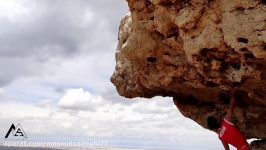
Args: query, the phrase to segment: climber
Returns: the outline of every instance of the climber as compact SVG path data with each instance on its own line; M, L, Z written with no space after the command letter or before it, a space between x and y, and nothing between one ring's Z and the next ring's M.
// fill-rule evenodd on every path
M236 103L236 98L234 95L231 99L230 105L226 115L221 123L222 124L219 124L218 119L212 116L207 119L208 124L209 128L215 130L219 137L219 138L222 142L225 149L226 150L230 150L229 145L230 144L235 147L238 149L236 150L251 150L249 145L246 140L245 136L240 132L232 122L232 119L234 110Z

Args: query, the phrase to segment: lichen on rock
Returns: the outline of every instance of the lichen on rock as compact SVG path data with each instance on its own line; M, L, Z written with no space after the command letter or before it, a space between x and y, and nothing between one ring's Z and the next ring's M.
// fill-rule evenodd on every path
M266 4L264 0L127 0L131 13L122 20L119 33L119 43L117 49L116 58L117 64L111 80L117 88L118 93L123 96L129 98L138 97L169 96L173 97L174 102L183 115L192 119L207 129L207 117L212 116L222 118L230 100L230 94L233 89L236 89L241 98L235 114L235 121L237 126L249 138L253 138L266 139L266 42Z

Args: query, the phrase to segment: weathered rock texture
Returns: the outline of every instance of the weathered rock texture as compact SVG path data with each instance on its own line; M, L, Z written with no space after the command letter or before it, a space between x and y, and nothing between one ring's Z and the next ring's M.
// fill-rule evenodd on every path
M121 23L119 35L119 42L116 55L117 62L116 69L111 79L120 95L129 98L137 97L170 96L174 98L174 102L183 115L192 119L207 129L207 116L214 116L218 118L223 118L230 99L230 93L235 87L241 97L235 116L235 122L241 131L243 131L248 138L253 138L266 139L266 44L266 0L127 0L131 13L124 18Z
M251 146L252 150L266 150L266 140L256 140L258 141L253 141L250 146Z

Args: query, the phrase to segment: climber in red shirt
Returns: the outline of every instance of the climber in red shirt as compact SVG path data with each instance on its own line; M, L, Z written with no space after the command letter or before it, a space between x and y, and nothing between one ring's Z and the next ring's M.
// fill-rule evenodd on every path
M230 150L229 145L229 144L237 148L237 150L251 150L249 145L246 140L245 136L240 132L232 122L232 118L236 102L234 95L233 98L231 100L229 108L226 115L221 123L222 124L219 124L217 119L216 118L212 116L207 118L209 128L215 130L219 137L219 138L222 142L225 149L226 150Z

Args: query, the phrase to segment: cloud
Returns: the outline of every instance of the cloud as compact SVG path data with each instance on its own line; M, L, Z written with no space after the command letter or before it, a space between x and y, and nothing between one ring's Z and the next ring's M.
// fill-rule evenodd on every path
M52 62L57 61L68 60L81 55L92 55L100 57L103 54L110 53L114 54L117 37L117 32L120 18L127 12L126 3L121 1L113 0L106 1L102 0L97 1L89 0L79 0L71 1L59 0L55 1L47 0L40 1L36 0L10 0L10 2L0 1L0 46L1 44L0 53L0 70L7 70L4 68L9 68L7 72L2 72L0 78L0 87L7 85L13 81L22 77L27 77L36 75L45 74L46 72L39 70L44 70L48 63L50 66ZM109 59L109 61L114 61L114 59Z
M150 102L140 102L132 105L133 107L133 111L139 112L145 114L166 114L170 113L173 108L173 105L172 98L164 98L163 97L164 101L165 102L161 101L158 100L163 98L158 96L159 97L155 97L151 100L145 100ZM161 109L158 109L159 108Z
M4 96L5 92L4 91L1 87L0 89L0 97Z
M7 19L11 21L16 21L13 19L15 19L20 16L23 15L27 14L28 13L27 8L23 6L19 3L16 3L15 0L11 0L7 1L2 0L0 3L0 17L3 18Z
M0 37L4 37L1 41L1 48L0 52L1 56L17 57L18 56L35 56L42 57L42 59L49 57L69 55L82 51L91 51L106 50L99 47L100 46L108 45L117 40L109 37L118 34L112 30L114 29L118 30L119 21L126 11L122 4L126 4L116 0L103 1L103 0L96 1L90 0L76 0L75 2L62 0L53 1L49 0L40 1L34 0L17 0L9 3L0 1L0 4L6 5L15 7L14 12L18 9L18 16L13 16L16 20L15 22L11 21L9 17L2 17L6 15L10 15L11 12L3 13L1 19L0 28ZM104 41L105 45L98 45ZM21 13L26 11L29 13ZM113 9L107 9L111 7Z
M67 90L65 95L62 97L58 103L58 107L65 109L76 110L88 110L95 111L99 106L103 104L103 101L101 97L99 96L92 96L88 91L84 91L84 90L80 88L81 89L71 89Z
M103 61L98 58L100 57L105 60L114 59L112 54L103 54L100 56L96 55L92 55L76 56L69 60L63 59L56 60L45 63L46 64L41 66L37 72L30 74L26 77L15 78L17 80L3 87L6 96L5 101L24 101L31 102L36 104L44 100L48 99L52 101L56 102L63 97L67 89L75 88L82 88L87 91L88 91L93 95L100 95L109 103L133 103L136 101L130 101L118 96L114 86L112 84L109 79L113 71L114 65L115 67L114 61Z
M137 106L144 105L148 106L153 101L140 101L132 105L114 104L109 104L103 105L101 104L104 100L92 102L93 97L90 93L80 89L71 89L66 92L57 106L63 105L68 108L54 107L50 102L50 107L41 107L30 104L24 104L16 102L4 103L0 106L1 114L0 119L8 119L8 122L14 122L18 121L23 124L29 129L33 129L29 132L40 135L45 134L48 136L54 133L59 135L68 133L68 136L75 136L73 135L84 136L109 137L138 137L140 136L144 138L160 137L164 137L168 139L173 137L177 138L181 130L180 130L183 125L178 123L183 121L178 111L171 106L168 108L172 108L170 113L166 114L162 111L161 113L152 114L144 112L139 112L133 109ZM155 105L155 109L159 111L164 109L165 106ZM91 111L90 107L98 109L95 111ZM166 101L162 99L154 102ZM165 130L165 126L167 126L167 131ZM77 108L84 105L85 107ZM96 108L95 105L99 105ZM180 129L177 128L179 125ZM76 111L81 110L83 111Z
M40 57L51 56L51 54L61 55L64 54L70 54L72 52L77 50L75 46L80 38L82 29L77 26L79 25L72 23L75 21L69 20L73 17L77 17L78 13L81 13L84 9L79 11L77 6L75 4L71 6L69 3L61 3L56 2L52 3L44 2L37 3L36 1L31 1L33 2L23 0L25 1L16 1L16 4L21 5L27 8L30 13L17 17L15 22L6 19L5 22L1 23L2 29L5 32L2 32L1 37L5 37L1 42L2 47L0 53L3 56L15 57L22 56L38 56ZM71 10L74 10L73 14L69 15ZM82 19L82 17L78 17L77 20L78 21Z
M0 135L5 134L10 126L11 123L21 123L29 138L36 137L43 140L57 137L61 140L67 140L68 137L75 138L79 138L82 140L86 140L90 137L94 137L99 138L104 137L110 140L117 140L116 143L123 144L123 142L128 146L136 146L154 148L156 143L156 147L162 147L162 149L176 149L177 146L184 149L194 148L198 147L198 149L217 149L221 148L218 140L217 135L202 128L194 122L182 116L173 105L159 105L160 103L164 103L168 99L160 98L149 100L141 100L131 105L113 104L100 105L97 107L97 111L86 110L78 111L69 111L69 109L64 109L52 106L48 107L40 107L29 104L23 104L16 102L0 104L1 115L0 116ZM140 105L147 106L151 103L156 103L152 106L158 111L162 110L161 113L150 113L139 111L133 108ZM92 96L81 89L75 89L70 91L70 93L77 93L75 97L80 97L81 94L84 98ZM166 113L163 110L169 107L170 112ZM163 143L160 143L161 139L165 139ZM80 102L79 101L72 101L71 103ZM84 103L82 99L80 103ZM205 144L207 141L208 145Z
M110 83L111 84L107 85L106 86L105 90L104 90L100 92L99 92L106 101L113 104L120 104L127 105L131 105L139 101L135 99L128 99L121 96L120 96L116 90L115 86ZM110 74L112 73L111 71ZM109 79L108 81L110 82Z
M52 100L50 99L43 99L45 100L41 100L36 106L43 108L50 108L48 107L52 105Z

